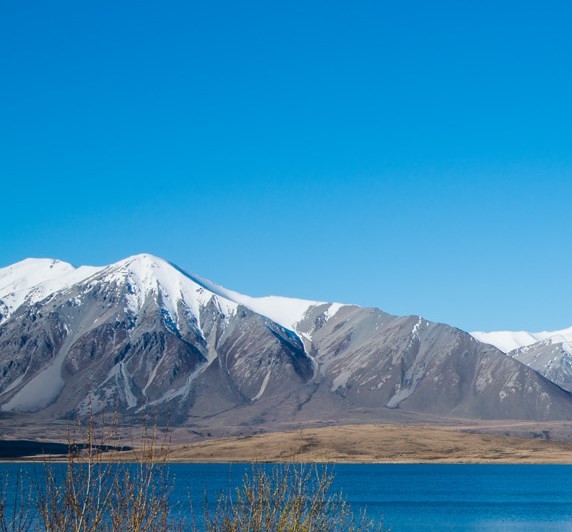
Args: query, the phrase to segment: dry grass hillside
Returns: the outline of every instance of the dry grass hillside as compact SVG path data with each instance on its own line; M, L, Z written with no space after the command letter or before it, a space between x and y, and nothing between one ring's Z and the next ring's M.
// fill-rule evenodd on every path
M407 425L352 425L336 427L312 428L286 432L271 433L246 437L211 440L185 445L172 445L170 452L170 460L180 462L229 462L286 461L373 463L377 462L414 463L420 462L447 463L572 463L572 443L535 438L476 433L469 428L442 427L438 428Z

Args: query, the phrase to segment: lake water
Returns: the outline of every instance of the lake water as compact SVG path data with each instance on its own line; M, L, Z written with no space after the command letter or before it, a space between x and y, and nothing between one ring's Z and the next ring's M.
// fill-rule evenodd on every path
M343 491L346 498L357 510L365 506L370 517L383 520L385 527L395 532L432 531L486 532L539 531L572 531L572 465L420 465L378 464L372 465L337 465L330 468L335 477L334 489ZM189 490L193 493L195 508L201 508L205 490L213 502L219 493L240 482L244 472L249 470L251 466L220 464L173 464L170 468L175 484L173 499L187 501ZM24 466L13 464L0 464L0 473L12 472Z
M572 531L572 465L417 465L387 464L361 465L337 465L332 468L335 476L334 488L342 490L347 500L357 508L366 507L370 517L381 519L394 532L432 531L487 532L537 531ZM173 468L178 480L188 484L191 480L218 490L239 479L244 469L236 465L178 465Z

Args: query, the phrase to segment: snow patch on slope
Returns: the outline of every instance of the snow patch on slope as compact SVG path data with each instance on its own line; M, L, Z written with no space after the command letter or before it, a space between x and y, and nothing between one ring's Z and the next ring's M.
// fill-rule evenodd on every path
M271 376L272 370L271 368L265 376L260 389L256 395L252 398L252 402L257 400L262 396L265 391Z
M283 327L296 332L296 324L300 322L311 308L320 305L327 304L324 302L276 296L252 297L248 296L232 291L196 275L185 272L181 270L182 273L188 276L206 289L226 299L246 307L256 313L264 316L277 323ZM342 306L339 304L332 304L331 307L334 307L332 315Z

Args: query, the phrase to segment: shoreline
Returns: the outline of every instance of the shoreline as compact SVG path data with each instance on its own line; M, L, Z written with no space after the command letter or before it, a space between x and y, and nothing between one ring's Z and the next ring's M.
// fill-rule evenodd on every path
M383 424L379 425L349 425L302 429L245 436L211 439L195 442L185 442L183 430L173 432L171 443L157 442L158 454L168 463L234 463L297 462L344 464L567 464L572 464L572 442L495 433L501 427L432 426ZM36 449L61 449L67 445L57 441L43 442L19 439L15 440L0 440L0 463L23 463L66 462L66 454L45 452L32 455L14 455L16 448L25 444ZM122 442L111 442L106 451L98 454L97 461L138 461L137 449L117 451Z

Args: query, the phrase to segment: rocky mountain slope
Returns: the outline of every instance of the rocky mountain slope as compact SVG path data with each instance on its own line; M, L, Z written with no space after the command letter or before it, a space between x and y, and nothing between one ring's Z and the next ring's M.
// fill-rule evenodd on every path
M564 389L572 391L572 327L566 329L552 332L545 331L536 333L521 331L475 332L471 334L480 341L494 345L510 356L527 365Z
M426 420L429 416L488 419L528 419L539 420L572 419L572 396L525 365L460 330L414 316L396 317L377 309L276 297L253 298L233 292L186 272L155 256L138 255L105 267L74 267L58 261L30 259L0 270L0 416L30 416L45 419L71 417L91 411L118 410L135 424L151 413L161 424L182 425L200 433L227 434L304 424L332 424L403 419Z

